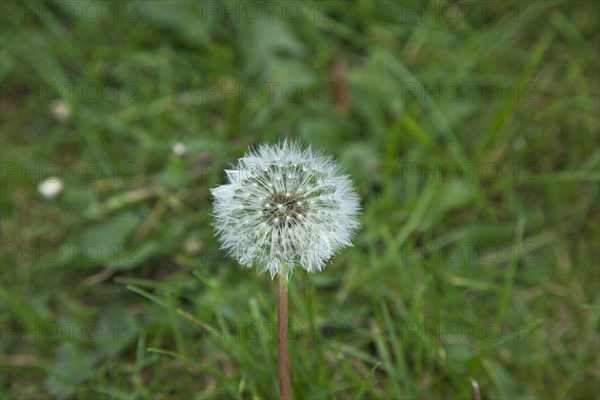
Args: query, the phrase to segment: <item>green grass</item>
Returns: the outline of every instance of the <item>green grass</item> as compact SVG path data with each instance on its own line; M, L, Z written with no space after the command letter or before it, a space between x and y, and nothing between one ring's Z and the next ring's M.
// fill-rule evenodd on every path
M251 145L294 137L333 154L351 175L363 200L362 228L353 243L317 275L297 270L290 285L290 319L298 336L289 345L294 398L462 398L474 398L473 386L478 385L482 399L599 398L599 305L599 52L598 2L586 1L491 2L469 2L469 13L457 19L448 2L345 2L293 3L282 17L282 2L273 8L266 4L170 2L78 2L70 8L63 3L3 1L2 6L1 64L2 250L0 321L2 330L0 396L4 399L61 398L276 398L278 391L275 330L277 282L240 266L219 251L211 226L211 188L225 181L223 170ZM36 186L50 175L60 175L66 187L57 198L44 199ZM52 113L56 96L72 108L69 117L60 120ZM176 140L187 146L187 156L178 158L170 149Z

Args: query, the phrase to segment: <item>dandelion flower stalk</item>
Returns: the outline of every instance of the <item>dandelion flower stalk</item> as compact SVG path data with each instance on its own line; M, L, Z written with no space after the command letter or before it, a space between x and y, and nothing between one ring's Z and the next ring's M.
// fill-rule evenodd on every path
M261 272L269 272L272 278L279 274L278 340L279 372L281 399L291 399L287 333L288 320L287 303L288 280L297 265L310 273L321 271L325 265L341 248L352 245L351 239L359 224L357 217L360 209L359 199L353 188L350 178L342 172L339 166L330 156L287 140L274 145L263 145L254 150L249 150L232 169L226 170L228 183L211 190L214 200L214 226L222 247L244 267L255 267Z
M278 314L278 366L279 378L280 398L283 400L291 400L290 375L288 347L288 292L288 283L287 278L283 275L279 275L279 291Z

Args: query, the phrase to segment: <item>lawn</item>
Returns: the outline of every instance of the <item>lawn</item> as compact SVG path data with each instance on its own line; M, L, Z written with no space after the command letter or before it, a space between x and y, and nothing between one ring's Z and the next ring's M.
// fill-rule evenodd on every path
M331 154L350 176L361 199L361 226L352 242L319 273L310 274L298 267L290 280L290 366L294 399L591 399L600 397L600 272L600 112L600 3L593 1L248 1L4 1L0 2L1 156L1 399L277 399L277 279L241 266L221 249L213 228L211 189L226 182L225 172L249 147L289 138Z

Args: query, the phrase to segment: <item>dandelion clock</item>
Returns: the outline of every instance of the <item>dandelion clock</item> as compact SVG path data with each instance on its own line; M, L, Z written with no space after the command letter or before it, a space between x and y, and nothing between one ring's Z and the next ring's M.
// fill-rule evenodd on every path
M222 247L243 266L257 269L262 272L268 271L272 277L279 276L278 332L279 336L279 371L281 398L290 398L289 365L287 358L287 282L295 268L302 268L310 273L322 270L330 259L343 247L350 246L352 237L359 225L357 217L360 209L359 199L353 188L350 178L342 172L338 164L330 156L287 140L275 145L261 145L257 149L248 151L232 169L226 170L228 183L213 189L214 205L214 226Z

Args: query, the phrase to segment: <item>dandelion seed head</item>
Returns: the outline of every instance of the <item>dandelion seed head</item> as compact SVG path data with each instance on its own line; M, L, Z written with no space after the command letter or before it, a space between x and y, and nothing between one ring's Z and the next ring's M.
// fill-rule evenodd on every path
M38 186L38 191L43 197L51 199L57 196L61 193L64 188L64 182L59 178L55 177L51 177L42 182Z
M348 176L342 173L338 165L331 157L294 142L284 141L276 145L263 145L254 150L249 150L227 174L228 183L211 190L214 200L214 227L223 247L244 266L257 268L261 271L269 271L272 277L282 273L289 277L296 265L310 272L315 272L323 269L327 261L343 247L350 246L352 237L359 225L357 218L360 208L359 199Z

